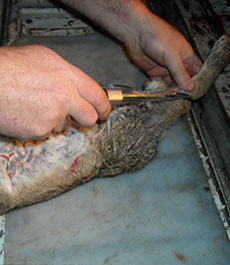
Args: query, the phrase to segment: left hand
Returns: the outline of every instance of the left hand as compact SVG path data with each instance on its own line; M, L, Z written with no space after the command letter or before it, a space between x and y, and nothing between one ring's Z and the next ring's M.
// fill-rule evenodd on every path
M82 13L107 30L117 38L124 44L131 59L151 77L160 77L168 84L175 81L180 88L191 91L194 87L191 77L199 71L201 67L201 62L196 56L191 46L180 33L166 22L148 10L141 0L83 0L60 0L69 5Z
M126 38L125 46L130 57L134 62L146 72L149 77L161 77L165 83L169 85L175 82L181 88L188 91L194 89L194 85L191 77L199 72L202 65L201 61L198 59L189 43L178 31L163 20L153 14L149 13L144 15L144 10L142 14L140 11L139 19L143 16L140 23L138 23L137 30L138 34L134 37Z

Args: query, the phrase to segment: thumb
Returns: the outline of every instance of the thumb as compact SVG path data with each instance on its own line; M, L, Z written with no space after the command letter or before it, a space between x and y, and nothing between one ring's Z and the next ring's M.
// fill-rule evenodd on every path
M171 55L170 59L166 64L173 78L179 87L185 90L190 91L194 89L195 87L194 83L193 83L192 79L188 73L183 62L180 57L172 57Z

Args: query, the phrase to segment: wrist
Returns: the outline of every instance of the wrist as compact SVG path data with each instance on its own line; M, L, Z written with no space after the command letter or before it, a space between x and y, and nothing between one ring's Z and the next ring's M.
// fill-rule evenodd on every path
M154 37L162 33L162 28L165 29L171 26L166 22L156 15L149 11L142 1L138 0L118 0L120 6L117 6L117 8L111 8L107 2L107 8L105 16L99 16L97 23L106 29L114 36L127 46L138 45L136 46L141 46L140 42L146 37L146 35Z

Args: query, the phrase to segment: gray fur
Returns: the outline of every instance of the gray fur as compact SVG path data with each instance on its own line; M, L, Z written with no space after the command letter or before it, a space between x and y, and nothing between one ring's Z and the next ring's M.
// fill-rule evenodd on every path
M138 170L144 167L156 154L158 145L170 126L183 114L189 111L191 103L187 100L180 100L160 102L153 102L149 101L137 104L132 104L118 107L112 111L109 119L105 122L101 122L88 129L77 128L73 124L65 134L55 133L48 139L43 141L34 141L24 142L4 137L0 137L0 214L15 208L50 199L74 187L89 181L95 177L111 177L126 172L130 172ZM228 36L224 36L217 44L199 74L194 77L197 88L193 95L194 98L201 97L230 60L230 42Z

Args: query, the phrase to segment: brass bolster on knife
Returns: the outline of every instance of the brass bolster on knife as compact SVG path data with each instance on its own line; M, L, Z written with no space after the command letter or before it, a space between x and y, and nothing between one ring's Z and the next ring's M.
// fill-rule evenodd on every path
M107 89L106 91L108 98L111 103L112 106L114 106L118 105L123 102L123 94L121 90L119 90Z

